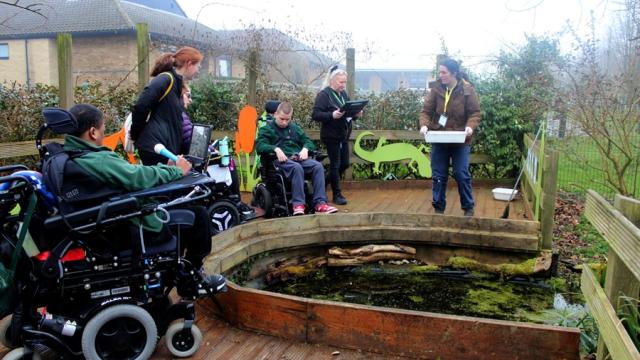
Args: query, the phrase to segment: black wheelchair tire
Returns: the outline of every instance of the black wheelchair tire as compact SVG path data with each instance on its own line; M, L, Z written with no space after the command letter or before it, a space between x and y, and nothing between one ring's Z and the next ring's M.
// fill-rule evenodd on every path
M260 184L256 186L254 193L253 201L257 207L264 209L264 215L267 219L273 216L273 205L272 198L271 194L264 184Z
M81 342L83 354L87 360L124 359L121 353L110 356L102 356L98 353L97 342L107 340L108 336L103 333L109 329L113 321L124 321L126 318L129 322L126 327L127 332L131 330L133 325L138 328L132 330L143 330L145 334L144 344L140 343L138 346L142 345L141 350L134 350L131 343L127 348L134 353L132 357L128 357L128 359L143 360L149 359L155 350L157 339L157 328L153 318L146 310L141 307L128 304L121 304L108 307L97 313L87 324L82 334ZM118 330L122 330L124 326L116 326ZM131 338L135 337L130 335Z
M169 327L165 335L165 339L166 345L171 354L177 357L188 357L194 354L199 349L203 336L200 329L194 324L191 325L190 333L185 333L184 326L184 321L179 320L172 323Z
M238 225L241 221L240 214L235 204L229 201L221 200L211 205L208 209L209 219L211 223L213 231L213 236L223 231Z

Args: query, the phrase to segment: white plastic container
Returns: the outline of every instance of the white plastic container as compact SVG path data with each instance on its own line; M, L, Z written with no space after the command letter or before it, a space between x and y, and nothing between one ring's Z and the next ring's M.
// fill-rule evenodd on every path
M425 136L425 141L429 143L464 143L466 136L465 131L432 131L434 130L426 132L428 133Z
M492 191L494 199L502 201L511 201L517 195L518 191L519 190L514 190L510 188L494 188Z

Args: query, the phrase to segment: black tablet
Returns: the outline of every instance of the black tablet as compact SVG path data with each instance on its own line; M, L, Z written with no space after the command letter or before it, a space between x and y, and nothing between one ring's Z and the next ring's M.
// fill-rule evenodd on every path
M342 111L346 112L345 115L347 117L352 117L354 116L362 110L368 104L368 100L356 100L352 101L348 101L339 109Z
M207 125L194 124L193 130L191 138L191 142L188 155L196 157L204 160L204 159L208 158L208 147L210 142L212 127Z

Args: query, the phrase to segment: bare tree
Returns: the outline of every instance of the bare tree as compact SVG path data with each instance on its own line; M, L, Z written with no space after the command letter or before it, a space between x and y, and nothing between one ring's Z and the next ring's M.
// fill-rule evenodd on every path
M42 19L43 24L48 18L44 15L43 8L52 8L44 2L40 1L10 0L0 0L0 13L2 14L0 17L0 26L8 28L17 28L20 24L21 20L20 16L36 16Z
M597 40L593 19L591 35L584 40L575 34L577 54L564 66L565 86L560 95L569 118L589 137L597 150L599 162L590 162L587 155L574 151L568 154L597 173L601 173L604 180L592 179L623 195L631 195L634 189L633 171L637 171L640 139L638 128L640 120L640 55L638 44L638 9L640 0L626 0L617 25L612 27L608 38L603 43Z

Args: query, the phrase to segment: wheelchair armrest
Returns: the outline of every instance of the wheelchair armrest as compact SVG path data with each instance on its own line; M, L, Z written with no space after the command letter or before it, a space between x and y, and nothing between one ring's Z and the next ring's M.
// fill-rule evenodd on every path
M101 211L103 212L103 218L108 218L112 216L137 211L139 208L137 199L132 197L122 199L109 201L100 205L78 211L64 215L57 215L49 218L44 221L44 226L46 230L61 229L68 229L68 225L75 227L96 221Z
M18 164L14 165L0 166L0 173L15 172L13 171L24 170L28 170L28 167L24 165L21 164Z

